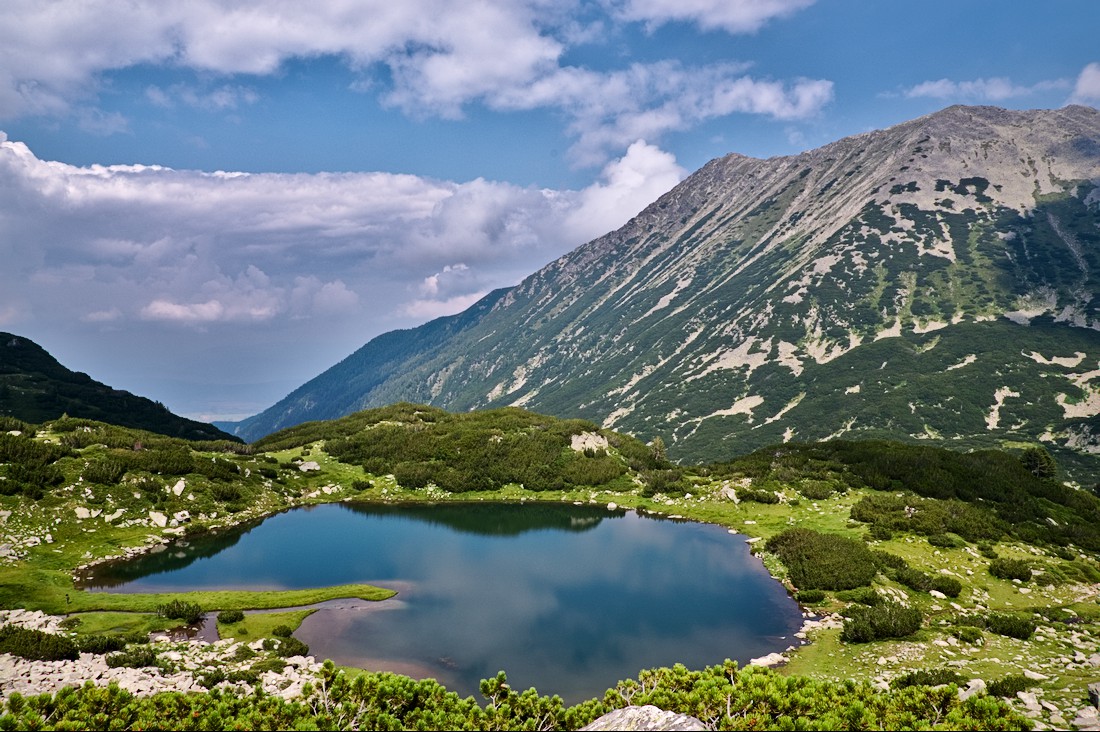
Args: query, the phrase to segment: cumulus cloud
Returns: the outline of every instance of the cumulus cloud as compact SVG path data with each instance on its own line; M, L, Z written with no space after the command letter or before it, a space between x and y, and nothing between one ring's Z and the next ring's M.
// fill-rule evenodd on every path
M1085 66L1078 76L1070 102L1095 105L1100 102L1100 63L1093 62Z
M655 27L671 21L693 22L705 30L722 30L735 34L755 32L772 19L787 17L813 4L816 0L628 0L619 6L619 14L628 20L644 21Z
M536 0L483 0L475 4L428 0L368 0L350 5L339 0L322 0L307 4L261 0L196 0L185 2L89 0L10 0L0 5L0 116L77 115L82 125L105 135L128 129L121 115L96 111L94 103L108 73L144 64L196 71L199 82L146 87L147 101L165 109L181 105L211 111L233 110L257 102L260 94L248 84L210 81L211 76L273 75L290 59L337 57L360 76L353 89L377 92L382 103L414 116L462 117L468 105L479 104L498 111L544 108L563 111L570 133L575 136L574 159L580 165L600 166L639 137L657 142L662 134L735 112L766 115L783 120L810 117L832 98L832 84L826 80L775 81L744 76L745 65L715 64L690 69L671 62L638 63L626 69L597 70L561 64L571 44L590 42L604 25L575 3L559 4ZM738 33L753 31L772 18L783 17L811 4L813 0L630 0L612 8L606 21L660 23L682 20Z
M592 165L606 162L610 151L621 150L637 139L657 140L667 132L685 130L703 121L736 113L760 114L780 120L803 119L817 114L833 97L833 83L827 80L797 79L792 82L757 79L744 74L747 65L724 63L691 68L673 60L646 64L635 64L622 71L598 72L577 68L564 68L521 88L501 90L489 102L498 109L562 108L572 119L568 128L578 139L572 152L579 165Z
M602 178L581 193L578 204L566 217L566 227L580 239L590 239L616 228L674 186L687 175L687 171L677 164L674 156L641 140L632 143L624 156L606 166Z
M967 81L954 81L947 78L923 82L904 91L905 97L916 98L955 99L994 102L1001 102L1015 98L1023 97L1047 91L1065 88L1069 85L1066 80L1044 80L1028 86L1016 84L1006 77L986 78Z
M671 155L641 140L634 142L623 157L608 164L597 182L579 191L539 189L477 179L464 184L389 173L253 174L175 170L158 166L76 166L41 160L22 142L4 140L0 142L0 251L8 265L0 273L0 286L11 313L32 313L91 324L142 322L199 328L355 317L367 312L399 320L457 311L493 288L512 284L573 247L617 227L678 182L686 174Z

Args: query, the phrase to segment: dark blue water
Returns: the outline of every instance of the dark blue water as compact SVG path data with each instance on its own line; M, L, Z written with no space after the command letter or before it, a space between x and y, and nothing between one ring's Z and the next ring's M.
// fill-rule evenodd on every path
M436 678L462 695L477 694L478 681L505 669L513 688L537 687L541 693L561 695L568 703L600 695L621 678L634 677L640 669L681 662L694 669L730 658L742 661L788 647L802 620L797 606L750 553L742 538L716 526L655 518L585 506L476 504L413 506L331 504L281 513L251 527L204 538L126 563L100 568L85 586L124 592L180 591L204 589L288 589L365 582L398 589L398 597L379 603L334 601L309 617L295 635L310 645L312 654L348 665Z

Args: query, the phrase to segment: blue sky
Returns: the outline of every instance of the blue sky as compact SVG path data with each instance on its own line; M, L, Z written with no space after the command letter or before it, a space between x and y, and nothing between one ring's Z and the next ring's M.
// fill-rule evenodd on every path
M1029 108L1100 103L1100 4L1090 0L1049 3L959 2L888 3L877 0L482 0L478 2L318 0L310 4L253 0L81 0L5 0L0 10L0 250L0 328L35 339L69 366L115 386L164 401L174 411L206 419L242 417L261 410L381 332L460 310L494 287L509 285L581 243L615 228L707 160L731 152L763 157L791 154L960 103Z

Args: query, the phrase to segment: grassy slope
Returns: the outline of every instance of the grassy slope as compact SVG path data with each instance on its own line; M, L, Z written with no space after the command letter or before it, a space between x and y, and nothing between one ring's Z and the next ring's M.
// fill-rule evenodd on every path
M265 455L241 456L238 461L255 472L263 465L278 465L276 481L237 477L248 490L251 506L231 514L211 496L215 482L189 474L184 495L161 498L158 508L171 512L177 499L196 517L188 531L250 520L289 507L341 500L386 501L540 501L607 503L723 525L750 537L768 538L793 525L859 538L867 527L849 519L851 507L872 490L858 487L819 501L798 496L799 474L787 474L787 482L757 479L757 484L782 492L787 500L778 504L736 503L721 497L721 488L745 481L736 465L689 478L688 495L644 497L630 481L616 480L613 487L578 487L535 493L513 484L498 490L450 494L435 489L405 490L387 476L366 474L361 467L338 462L323 450L323 441L308 442L316 425L271 444L282 449ZM949 622L958 611L924 593L907 592L926 617L925 626L915 638L859 645L840 644L837 630L818 631L811 644L796 650L784 672L843 679L871 679L907 668L937 668L949 662L964 662L959 672L989 680L1030 667L1052 677L1040 684L1048 699L1061 703L1080 698L1088 679L1083 670L1055 672L1074 651L1100 652L1100 606L1095 603L1096 588L1061 580L1046 586L1035 582L1024 588L988 575L989 559L961 549L937 549L918 536L900 534L875 546L906 558L913 567L930 573L947 569L959 574L966 589L956 601L962 609L1029 610L1066 607L1076 611L1081 621L1071 627L1044 621L1039 625L1053 629L1026 642L986 634L986 645L965 649L948 645ZM141 546L160 531L147 525L115 526L99 518L75 521L75 507L87 504L87 493L60 487L36 503L19 496L0 496L0 508L13 511L0 529L7 537L43 536L48 530L55 541L30 548L24 560L0 569L0 606L42 609L51 613L82 612L82 631L153 627L148 613L167 596L89 593L75 590L71 574L77 566L98 557L118 554L125 547ZM206 610L242 608L291 608L335 597L385 598L390 591L362 585L289 592L217 592L171 595L199 602ZM297 625L308 611L292 611L275 615L250 616L246 623L226 630L236 637L261 637L277 624ZM103 507L126 505L130 515L140 515L151 507L135 498L129 485L90 488ZM995 547L1001 556L1026 556L1045 568L1057 570L1067 562L1052 552L1015 542L1001 542ZM67 480L75 481L81 465L109 454L100 446L87 446L63 461ZM293 460L317 461L320 471L301 472ZM780 578L784 569L765 554L764 563ZM822 610L839 610L844 604L830 596ZM370 487L359 492L350 488L353 481L370 481ZM879 576L879 587L904 590ZM140 621L119 612L139 613Z

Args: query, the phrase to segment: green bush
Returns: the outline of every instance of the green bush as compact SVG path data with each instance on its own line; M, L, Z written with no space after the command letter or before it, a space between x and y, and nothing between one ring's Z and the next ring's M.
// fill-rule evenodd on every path
M797 601L803 604L815 604L824 601L826 594L824 591L815 589L800 590L796 595Z
M1025 560L1018 559L998 558L990 562L989 569L990 574L997 578L1009 580L1014 579L1018 579L1022 581L1030 581L1032 577L1030 564Z
M287 664L281 658L268 658L254 663L250 668L250 670L260 674L270 671L280 673L285 669Z
M7 653L30 660L54 661L59 660L76 660L79 656L79 651L75 643L68 637L13 625L0 626L0 653Z
M821 481L805 481L797 487L802 496L809 500L824 500L830 498L834 491L831 484Z
M139 646L125 651L108 655L105 658L107 665L112 668L118 668L122 667L131 668L139 668L157 666L157 661L156 654L152 648L148 646Z
M987 685L987 692L989 696L1012 698L1016 696L1017 692L1025 691L1033 684L1025 676L1018 674L1006 676L991 682Z
M642 495L650 497L659 493L670 495L681 495L688 490L689 485L684 479L683 471L679 469L651 469L642 471L640 476L643 482Z
M89 636L78 637L76 643L79 651L83 653L104 654L123 650L127 644L125 638L118 636L94 635L87 635Z
M931 589L933 580L932 576L918 570L908 567L896 571L894 578L901 584L913 590L921 592L926 592Z
M240 501L243 497L243 493L241 487L234 483L213 483L210 487L210 495L217 501L224 503L230 503Z
M868 532L871 539L883 541L889 540L893 538L893 531L885 525L881 524L873 524Z
M962 582L953 577L940 574L938 575L933 575L930 589L935 590L951 598L956 598L960 595L963 588Z
M953 670L943 668L935 669L920 669L909 672L892 680L890 684L892 688L897 689L906 688L914 686L937 686L945 684L958 684L967 679Z
M281 638L288 638L292 636L293 628L287 625L277 625L271 631L273 636Z
M295 637L286 637L281 639L277 651L278 655L284 658L295 656L307 656L309 653L309 646Z
M989 631L999 635L1025 640L1030 639L1036 628L1036 623L1028 618L1010 614L990 614L986 619L986 626Z
M211 689L219 683L227 680L227 673L222 669L216 668L207 671L200 676L198 680L200 685L207 689Z
M773 491L750 489L739 492L738 496L742 501L754 502L764 504L776 504L780 501L778 494Z
M862 542L835 535L819 533L810 529L795 528L779 533L766 542L766 550L776 554L787 568L791 582L799 589L845 590L869 585L877 572L875 557Z
M85 482L107 485L115 485L119 483L127 470L127 465L118 459L104 459L90 461L81 473Z
M956 637L959 641L973 645L978 644L983 641L984 636L981 630L975 627L969 626L961 626L952 631L952 635Z
M217 616L217 622L226 625L238 623L244 620L245 614L240 610L223 610Z
M843 641L851 643L861 643L882 639L903 638L911 635L921 628L922 615L917 608L904 606L892 601L884 601L875 607L854 606L848 610L849 616L844 623L841 635Z
M933 546L943 548L954 548L960 546L960 542L948 534L938 533L929 535L927 538L928 543Z
M169 619L178 619L183 621L188 624L195 624L199 622L203 619L204 612L199 604L180 600L173 600L165 604L159 605L156 610L158 616Z
M373 483L369 480L353 480L350 486L353 491L361 492L373 488Z

